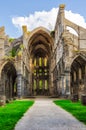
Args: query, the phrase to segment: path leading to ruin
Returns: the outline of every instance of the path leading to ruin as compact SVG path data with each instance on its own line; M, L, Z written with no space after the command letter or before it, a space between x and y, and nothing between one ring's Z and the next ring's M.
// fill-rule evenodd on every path
M40 99L36 99L35 104L26 112L24 116L17 124L15 128L15 130L86 130L86 126L77 120L71 115L67 112L54 104L52 101L52 99L45 99L47 98L42 99L38 98Z

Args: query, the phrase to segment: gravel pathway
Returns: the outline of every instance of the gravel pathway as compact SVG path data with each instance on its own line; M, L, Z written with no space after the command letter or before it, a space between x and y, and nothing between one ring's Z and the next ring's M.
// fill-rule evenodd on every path
M16 124L15 129L16 130L86 130L86 126L77 120L71 115L67 112L54 104L52 101L52 99L48 99L44 98L43 99L37 98L39 99L36 99L35 103L25 114L21 120L20 118L20 121Z

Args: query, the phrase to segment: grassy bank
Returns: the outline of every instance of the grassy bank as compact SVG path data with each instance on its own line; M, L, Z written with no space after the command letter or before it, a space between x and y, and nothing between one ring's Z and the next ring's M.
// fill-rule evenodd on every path
M0 107L0 130L14 130L12 129L16 126L15 125L20 118L21 118L28 108L32 106L34 102L35 101L13 101L13 102L6 105L7 106Z
M53 102L57 105L58 105L64 109L69 112L74 116L80 121L86 124L86 106L83 106L80 102L74 103L69 100L58 100Z

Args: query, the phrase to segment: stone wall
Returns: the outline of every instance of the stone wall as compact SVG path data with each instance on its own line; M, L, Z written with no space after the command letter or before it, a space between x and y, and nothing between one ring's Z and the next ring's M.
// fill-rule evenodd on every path
M65 14L64 10L65 6L64 5L60 5L55 28L55 43L54 54L53 59L56 61L54 65L53 73L54 77L55 93L57 93L59 95L67 95L67 96L71 95L71 68L72 64L76 58L76 57L81 55L82 53L84 56L84 66L86 63L86 47L85 42L86 44L86 29L83 28L73 23L65 18ZM68 31L67 27L70 27L75 30L75 31L77 35L73 34L69 31ZM83 67L83 63L81 61L80 65L81 69ZM75 68L77 68L77 64L79 64L78 62L75 66ZM78 82L79 84L79 81Z
M55 31L54 29L55 35L52 36L50 31L43 27L40 27L35 29L30 32L25 25L22 27L23 31L23 35L19 38L14 40L10 45L9 42L9 37L5 35L5 31L4 27L0 27L0 97L3 97L8 98L13 97L13 90L14 84L16 84L17 88L17 94L16 96L20 98L33 95L33 82L34 60L37 54L38 56L38 60L40 56L43 58L47 57L48 61L48 65L49 63L48 70L49 70L47 79L49 86L49 88L48 93L53 96L64 96L68 97L76 93L80 95L85 92L86 80L86 33L86 29L83 28L73 23L67 19L65 17L65 4L64 6L63 4L59 6L59 10L55 26ZM17 53L14 57L10 57L9 52L13 49L15 49ZM70 32L69 28L73 29L76 32L73 34ZM10 69L6 69L7 67L4 66L9 65L10 62ZM38 79L38 73L37 72L36 79ZM13 81L13 84L11 83L15 78L15 83ZM6 83L7 85L9 80L9 86L8 84L6 88ZM38 67L40 68L37 64L36 68ZM43 74L45 74L44 71L43 69ZM5 72L4 70L3 72L4 68L5 67ZM11 72L12 69L12 74Z

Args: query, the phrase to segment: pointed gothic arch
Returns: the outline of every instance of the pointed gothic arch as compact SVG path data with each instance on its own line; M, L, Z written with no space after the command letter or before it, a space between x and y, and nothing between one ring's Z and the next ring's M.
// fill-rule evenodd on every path
M17 94L17 90L16 81L17 73L15 67L13 63L9 61L6 61L2 66L1 71L0 69L1 73L1 82L0 87L2 91L1 90L0 95L5 95L6 99L9 99L15 97Z
M71 86L71 94L78 94L80 98L81 96L81 94L84 93L85 82L86 78L86 59L81 55L77 55L73 60L71 66L71 84L70 82Z
M52 49L53 44L53 40L51 36L49 31L46 29L42 27L40 27L38 28L34 30L33 30L28 39L28 49L30 53L30 56L32 60L30 61L32 61L31 66L34 66L31 69L31 75L30 79L32 86L31 85L32 90L32 94L35 95L49 95L50 93L50 77L49 79L50 71L50 64L51 60L50 60Z

